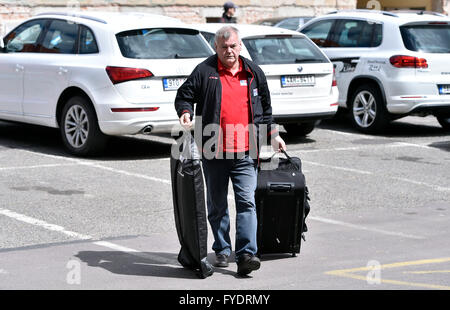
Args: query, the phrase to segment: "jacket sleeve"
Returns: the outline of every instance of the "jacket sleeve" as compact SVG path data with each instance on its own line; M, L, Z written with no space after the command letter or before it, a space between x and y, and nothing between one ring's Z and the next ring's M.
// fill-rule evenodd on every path
M178 117L185 113L190 113L192 119L194 112L194 103L198 103L198 99L200 91L200 72L197 66L187 79L180 87L177 92L174 105L177 113Z
M268 128L267 133L269 139L272 139L279 135L278 128L277 124L273 120L271 103L270 92L268 86L266 77L263 71L260 69L258 70L259 86L259 92L261 97L261 101L263 112L263 124L267 124Z

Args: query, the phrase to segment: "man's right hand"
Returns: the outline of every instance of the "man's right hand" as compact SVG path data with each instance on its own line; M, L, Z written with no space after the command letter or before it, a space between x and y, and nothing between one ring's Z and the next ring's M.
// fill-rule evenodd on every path
M181 125L182 126L186 129L190 129L192 127L192 123L190 117L190 113L184 113L180 118L179 120Z

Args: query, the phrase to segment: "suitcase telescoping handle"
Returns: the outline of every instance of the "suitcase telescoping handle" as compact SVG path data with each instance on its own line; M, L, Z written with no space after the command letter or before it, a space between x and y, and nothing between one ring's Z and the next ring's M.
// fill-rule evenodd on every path
M289 192L294 188L294 184L292 183L288 183L272 182L268 182L267 184L267 188L271 191L269 192L285 193Z

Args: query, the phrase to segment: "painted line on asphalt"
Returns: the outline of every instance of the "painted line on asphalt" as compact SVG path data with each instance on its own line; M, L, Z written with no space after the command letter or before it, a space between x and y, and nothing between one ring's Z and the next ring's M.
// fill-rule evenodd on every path
M169 259L153 254L143 253L137 250L126 247L119 245L106 241L93 241L95 238L89 235L79 233L67 230L62 226L53 224L6 209L0 209L0 215L2 215L16 220L25 223L38 227L51 231L60 233L68 237L80 240L84 240L88 241L92 240L95 245L111 249L117 251L124 252L138 257L147 259L158 263L176 266L177 267L181 267L176 260Z
M51 224L41 220L17 213L7 209L0 209L0 214L13 219L19 221L46 229L51 231L58 232L67 236L73 238L81 240L88 240L93 238L90 236L81 234L67 230L63 227L58 225Z
M396 177L389 177L392 179L409 183L411 184L423 186L432 188L434 190L439 191L443 191L445 192L450 191L450 188L448 187L444 187L437 185L427 183L418 181L416 181L404 178Z
M367 266L364 267L336 270L325 272L325 274L361 280L368 282L368 278L370 281L370 273L374 273L374 266ZM446 257L446 258L427 259L412 261L400 262L388 264L378 265L376 269L381 270L397 268L424 265L430 264L445 263L450 262L450 258ZM428 283L421 283L404 281L394 280L384 278L380 278L380 283L391 284L396 285L417 287L435 289L446 290L450 290L450 286L430 284ZM354 274L357 272L368 272L369 274L365 276Z
M161 179L147 176L146 175L131 173L125 171L102 166L97 164L80 160L79 159L67 158L59 156L44 154L37 153L29 151L26 151L34 154L41 155L53 158L61 159L65 159L78 162L81 164L86 164L86 165L115 172L124 174L130 176L142 178L147 179L153 181L160 182L164 184L171 184L170 180ZM342 225L359 229L368 230L375 232L402 237L417 239L425 239L422 237L418 237L412 236L398 232L391 232L373 228L369 228L356 225L350 223L346 223L323 218L316 218L317 220L328 221L337 225ZM309 164L318 165L324 167L342 170L350 172L358 173L363 174L372 174L372 172L341 167L325 165L308 161ZM228 200L234 201L234 195L228 195Z
M427 238L421 236L402 233L403 232L396 232L370 227L339 221L325 218L316 216L308 216L307 219L309 219L323 223L341 226L358 230L362 230L379 233L381 234L399 237L419 240L423 240Z
M446 273L450 273L450 270L432 270L428 271L424 270L426 271L405 271L402 273L409 274L435 274Z
M378 139L378 137L376 137L368 135L357 133L345 132L337 130L326 129L324 128L320 128L321 130L329 132L337 135L348 136L353 136L362 137L366 139Z
M322 149L311 149L299 150L297 149L291 152L306 153L326 152L341 151L352 151L365 150L375 148L381 148L379 147L385 148L404 147L411 146L409 145L404 145L403 143L397 142L391 142L387 144L379 144L365 145L349 147L326 148Z
M39 165L25 166L7 167L2 167L1 166L0 171L17 170L33 169L46 168L60 167L73 166L78 165L74 163L75 164L45 164Z
M123 170L113 168L101 165L94 162L79 159L71 158L55 155L44 154L27 150L20 150L31 154L45 157L54 159L71 161L77 164L104 170L133 177L135 177L153 181L160 182L166 184L171 184L170 180L163 179L150 176L144 174L134 173Z
M324 164L305 160L302 160L303 163L305 163L316 166L326 168L359 174L368 175L380 176L387 177L380 174L369 171L350 168L331 165ZM423 186L428 187L434 190L442 192L446 192L450 191L450 187L445 187L433 184L418 181L400 177L395 177L391 176L386 178L398 181L405 182L411 184ZM296 155L301 156L301 153L305 153L302 151L296 150L289 153ZM409 144L405 145L402 143L396 143L396 147L403 146L412 146Z
M308 161L302 160L303 163L307 163L311 165L328 168L349 172L360 174L368 175L372 175L375 173L368 171L362 170L344 167L335 166L331 165L323 164L315 162Z

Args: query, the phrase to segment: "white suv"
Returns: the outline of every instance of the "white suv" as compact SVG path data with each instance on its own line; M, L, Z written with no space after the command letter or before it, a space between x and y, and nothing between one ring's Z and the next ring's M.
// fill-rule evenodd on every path
M171 132L172 127L178 125L178 119L173 104L177 89L198 63L214 53L198 31L176 19L153 14L84 12L79 14L57 13L46 13L37 15L16 27L3 40L0 55L0 119L60 128L64 144L70 152L76 155L87 155L95 153L104 147L107 135L122 135L161 132Z
M435 115L443 128L450 130L450 21L447 16L429 12L389 12L364 10L334 12L314 19L298 29L321 47L335 65L337 82L339 90L339 106L350 111L352 122L361 132L374 133L382 131L390 121L409 115Z

